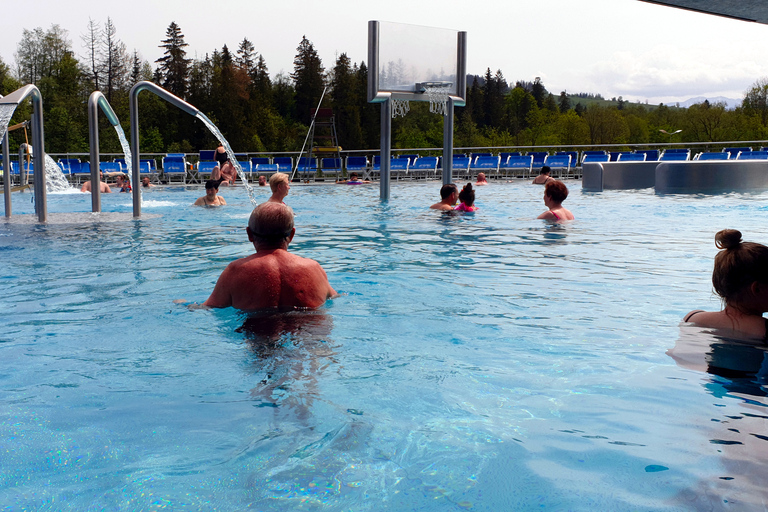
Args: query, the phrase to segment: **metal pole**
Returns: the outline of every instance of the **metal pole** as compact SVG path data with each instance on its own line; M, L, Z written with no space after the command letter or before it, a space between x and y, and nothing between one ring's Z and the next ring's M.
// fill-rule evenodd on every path
M31 96L34 109L32 119L32 130L33 146L35 149L34 160L34 166L39 170L35 174L34 181L35 191L35 208L40 222L47 222L47 199L45 183L46 179L45 172L45 162L43 116L43 105L41 93L34 85L28 84L18 89L0 100L0 104L12 105L16 106L27 97Z
M388 201L390 197L390 184L391 142L392 102L391 97L381 103L381 113L380 156L380 199L384 201Z
M37 171L34 173L35 193L35 201L39 222L47 222L47 195L46 184L45 161L43 117L43 107L41 94L36 89L36 94L33 94L33 101L34 109L32 118L33 156L34 167Z
M89 135L90 153L90 176L91 186L92 212L101 212L101 186L99 159L100 161L99 150L98 117L97 99L94 99L97 91L89 96L88 107Z
M442 168L442 181L444 185L452 183L453 140L454 120L454 102L453 98L449 96L447 102L447 111L444 117L443 149Z
M133 187L133 215L135 219L141 216L141 204L140 197L138 193L139 187L140 164L139 143L139 134L138 105L137 96L141 89L137 90L138 84L131 89L129 97L130 125L131 143L131 161L132 167L131 172Z
M12 214L10 174L10 163L9 148L8 133L6 130L2 143L3 165L4 194L5 208L5 217L10 218Z
M129 100L130 122L132 165L133 199L133 217L140 217L141 213L139 178L140 161L139 140L138 99L138 94L145 89L154 93L175 106L195 117L197 117L199 110L193 106L169 92L153 83L145 81L141 81L134 85L129 93Z

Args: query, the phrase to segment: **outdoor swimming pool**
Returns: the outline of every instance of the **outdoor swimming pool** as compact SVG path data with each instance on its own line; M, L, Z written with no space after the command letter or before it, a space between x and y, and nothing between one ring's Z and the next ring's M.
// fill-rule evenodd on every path
M718 308L710 283L715 231L728 227L740 228L746 239L767 243L768 195L656 196L652 190L581 193L579 182L567 182L572 194L564 203L578 218L569 225L551 225L534 218L543 211L542 188L523 183L494 184L477 189L478 213L453 216L426 209L438 199L439 184L393 184L391 201L380 203L378 186L295 185L286 201L297 213L293 252L319 260L340 296L316 311L247 318L234 310L192 310L172 300L204 301L227 262L251 252L244 229L251 207L243 188L220 191L230 205L216 210L189 206L203 191L182 188L157 188L144 194L143 221L69 224L0 223L0 252L3 256L0 335L0 504L10 510L558 510L618 510L763 509L766 498L767 399L760 385L679 365L665 352L676 346L704 355L703 345L716 339L679 328L681 316L693 308ZM49 213L90 211L89 194L48 195ZM104 194L103 211L131 213L129 194ZM14 215L34 213L29 192L14 195ZM256 198L267 199L267 190L257 187Z

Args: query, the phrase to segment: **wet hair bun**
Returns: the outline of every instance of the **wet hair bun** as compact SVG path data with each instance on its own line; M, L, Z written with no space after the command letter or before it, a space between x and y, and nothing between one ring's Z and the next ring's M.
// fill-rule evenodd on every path
M715 244L718 249L731 249L737 247L741 243L742 235L740 231L733 229L725 229L716 233L715 238Z

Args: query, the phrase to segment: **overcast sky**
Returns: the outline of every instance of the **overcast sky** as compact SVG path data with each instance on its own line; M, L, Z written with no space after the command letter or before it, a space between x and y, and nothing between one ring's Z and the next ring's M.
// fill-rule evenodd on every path
M333 67L337 55L345 52L356 64L367 59L367 21L380 20L462 30L468 33L468 73L479 74L500 69L508 81L541 79L550 92L587 92L651 103L682 101L694 96L742 98L744 91L758 79L768 75L768 26L701 14L630 0L483 0L405 1L369 2L360 0L222 0L215 2L196 0L145 0L90 2L79 0L29 0L13 15L0 17L0 57L11 66L23 30L57 24L67 30L78 57L85 53L80 36L86 32L89 17L101 25L110 16L117 29L117 37L151 63L163 55L159 45L171 20L176 22L184 32L189 58L201 57L226 45L234 52L243 38L248 38L263 57L272 75L291 72L296 49L304 34L314 45L327 69Z

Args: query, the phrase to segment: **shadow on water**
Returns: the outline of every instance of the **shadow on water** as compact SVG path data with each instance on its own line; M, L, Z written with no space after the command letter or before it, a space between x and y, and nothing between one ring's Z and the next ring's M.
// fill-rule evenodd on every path
M334 349L330 337L333 326L333 318L321 310L294 310L288 311L249 313L236 332L243 334L250 350L254 357L253 364L254 371L262 377L258 385L251 390L251 396L265 407L274 407L276 415L283 408L294 413L299 420L306 420L310 415L311 407L319 395L318 378L327 367L334 362Z

